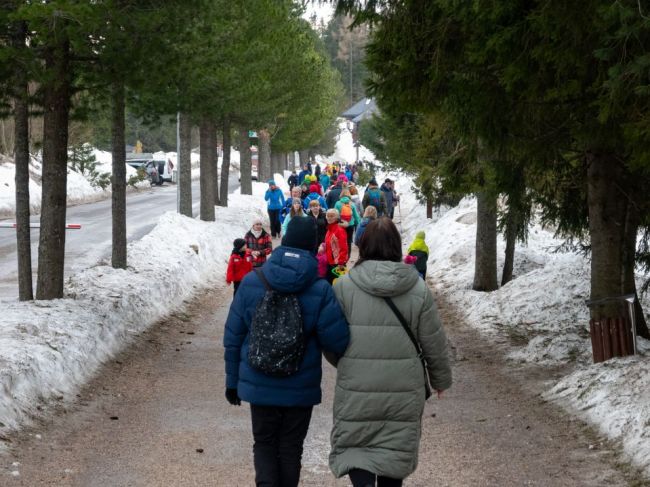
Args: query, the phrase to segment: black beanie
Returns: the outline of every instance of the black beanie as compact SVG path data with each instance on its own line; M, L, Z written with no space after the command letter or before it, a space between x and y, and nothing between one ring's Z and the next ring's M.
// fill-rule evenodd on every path
M238 238L234 240L233 245L233 251L238 252L246 243L245 239L241 238Z
M289 221L286 233L282 239L281 245L305 250L315 253L317 246L317 227L314 219L310 217L296 216Z

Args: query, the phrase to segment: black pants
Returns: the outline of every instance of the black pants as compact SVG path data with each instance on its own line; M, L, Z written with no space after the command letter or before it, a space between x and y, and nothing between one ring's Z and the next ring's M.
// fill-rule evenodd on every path
M281 226L279 216L281 210L274 210L268 209L267 211L269 216L271 233L272 237L280 236L281 230Z
M297 487L299 482L303 449L303 443L307 433L312 413L312 407L289 407L259 406L251 405L251 413L254 442L254 463L256 475L256 487Z
M400 479L393 479L388 477L378 476L365 470L359 469L354 469L349 472L350 479L354 487L401 487L403 481Z
M348 257L351 253L352 249L352 244L355 227L356 226L350 226L346 227L347 240L348 250Z

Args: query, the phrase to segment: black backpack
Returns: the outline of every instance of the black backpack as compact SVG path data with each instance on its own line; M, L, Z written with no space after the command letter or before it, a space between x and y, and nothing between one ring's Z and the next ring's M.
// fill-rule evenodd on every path
M259 268L254 270L266 288L265 295L256 308L252 318L249 339L248 362L251 367L256 370L272 376L283 377L289 376L297 372L302 362L305 351L305 336L303 330L303 322L299 303L296 294L285 294L274 291Z

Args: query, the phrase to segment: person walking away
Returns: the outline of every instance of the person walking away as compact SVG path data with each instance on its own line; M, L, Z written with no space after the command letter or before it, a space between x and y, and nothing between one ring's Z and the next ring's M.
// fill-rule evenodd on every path
M303 208L303 203L301 199L297 198L293 198L292 203L292 207L289 214L286 216L282 225L282 234L285 235L288 227L289 222L295 217L305 217L307 216Z
M252 257L253 268L261 266L266 262L267 256L271 254L272 250L272 242L271 237L263 228L261 219L255 219L251 229L246 234L244 238L246 245L246 253Z
M350 197L350 193L348 189L344 189L341 193L341 197L334 207L339 211L341 222L345 227L347 238L348 249L351 249L352 242L355 229L361 221L361 219L355 205L353 205Z
M243 280L232 304L226 321L223 342L225 349L226 388L225 397L230 404L238 406L244 401L249 403L252 423L255 481L257 486L297 487L299 483L303 445L310 421L313 407L321 402L322 353L342 355L349 341L348 326L330 286L317 276L317 262L313 255L316 249L316 230L312 219L297 218L292 220L282 242L262 268L248 274ZM282 303L288 306L277 309Z
M342 273L349 258L349 249L347 245L347 235L345 230L340 224L340 219L338 210L332 208L326 211L326 219L328 224L328 228L325 239L325 247L328 260L328 264L327 281L331 284L337 276L333 272L335 269Z
M319 196L323 196L323 191L321 185L315 180L311 182L309 186L309 194L315 193L319 195ZM315 178L315 175L311 177Z
M439 399L452 382L447 349L447 341L432 294L413 266L402 263L401 239L398 230L390 219L383 217L368 223L359 250L360 258L352 269L338 280L333 289L349 323L351 334L350 344L337 364L337 380L333 407L334 417L329 460L330 468L337 478L348 474L353 486L397 486L417 468L424 404L430 388L436 389Z
M233 249L228 264L226 276L226 281L228 285L233 284L234 288L233 297L237 292L238 288L245 275L253 269L252 257L246 253L246 240L242 238L236 238L233 243Z
M386 198L383 191L379 189L377 184L376 179L372 178L369 183L362 200L362 203L364 210L369 206L375 206L377 213L377 217L381 217L385 214L387 206L386 205Z
M298 177L296 173L295 169L293 169L287 181L290 189L290 193L292 191L294 187L299 185Z
M327 208L333 208L338 201L340 197L341 192L343 189L343 179L335 179L335 185L331 188L327 194L326 199Z
M372 221L377 218L377 211L375 207L371 205L366 207L364 212L363 217L356 231L354 239L355 244L359 247L361 238L364 233L366 226Z
M328 191L330 184L330 178L327 172L322 172L319 178L319 181L322 187L325 192Z
M302 186L303 181L307 175L311 174L311 171L309 170L309 166L306 164L303 165L303 169L298 175L298 184Z
M357 186L353 182L349 182L348 189L350 193L350 197L359 214L363 214L363 209L361 204L361 200L359 194Z
M317 229L317 241L319 245L324 242L327 231L327 221L325 215L325 211L321 207L317 200L313 200L309 202L309 207L307 213L310 217L314 219Z
M407 250L407 255L414 257L416 259L414 263L416 269L422 278L426 281L427 264L429 253L429 249L425 241L425 231L418 231L413 241Z
M271 236L275 238L280 236L280 211L285 203L285 199L283 193L276 185L274 180L269 180L268 183L269 187L265 194L265 199L267 202L267 209L269 217L271 233Z
M393 217L393 197L392 180L387 177L385 181L380 188L385 197L386 205L386 209L384 215L389 217L391 220Z
M317 162L315 165L314 174L315 177L317 182L321 174L321 168L319 164Z
M317 192L317 186L319 189L321 185L313 184L310 187L310 192L308 196L304 200L304 205L305 209L308 209L310 203L315 200L319 202L319 206L326 210L328 207L325 198Z

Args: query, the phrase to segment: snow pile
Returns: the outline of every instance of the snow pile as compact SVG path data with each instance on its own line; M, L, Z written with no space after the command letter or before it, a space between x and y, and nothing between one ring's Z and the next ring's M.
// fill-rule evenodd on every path
M15 210L15 165L4 158L0 164L0 217L14 214ZM29 183L30 199L30 211L35 212L40 209L41 199L41 190L40 185L36 183L34 179L30 179Z
M169 212L162 215L157 226L148 234L128 247L128 270L123 270L104 265L95 266L73 276L66 283L66 299L26 303L2 301L3 319L0 325L0 435L30 422L46 404L73 398L75 391L95 373L100 365L119 351L135 336L178 307L198 289L224 281L233 239L244 236L254 216L263 216L259 187L255 196L232 195L228 208L215 207L217 223L202 222Z
M68 168L67 187L67 205L96 201L110 196L110 186L104 190L93 185L84 175ZM0 217L11 217L15 212L15 166L12 160L4 159L0 164ZM30 211L34 214L40 213L41 201L41 185L42 163L40 157L32 157L30 163L30 179L29 183L30 197ZM98 163L97 172L110 174L112 172L111 163L112 157L110 152L95 150L93 152ZM126 172L127 180L138 173L135 169L127 165ZM136 187L149 187L146 181L138 182Z
M333 155L324 157L322 156L316 156L316 162L327 164L328 163L339 161L343 163L352 163L356 161L356 148L353 141L351 132L347 127L345 120L339 118L339 132L337 136L337 142L335 151ZM364 146L359 146L359 159L361 160L374 161L375 157L373 153Z
M605 435L621 443L627 455L650 477L650 343L639 338L640 356L612 360L595 366L591 362L591 347L588 329L589 316L585 301L589 296L589 263L584 257L573 253L553 253L561 243L552 233L538 225L533 225L526 245L518 244L515 253L514 280L492 293L472 292L476 222L476 201L472 198L463 199L456 208L443 208L427 221L425 207L416 201L412 192L408 192L409 178L400 177L397 184L402 187L403 243L406 248L418 230L424 230L430 252L427 277L436 289L470 325L492 338L508 338L513 347L508 358L522 362L535 363L546 366L570 364L572 370L543 395L546 399L555 401L573 414L596 426ZM502 270L505 242L500 238L498 244L498 268ZM650 309L650 300L646 298L643 302L645 309Z
M624 450L646 474L650 474L650 361L646 358L632 357L620 358L582 368L562 379L549 391L544 394L544 398L558 402L571 413L590 423L597 425L599 429L609 437L620 441Z

